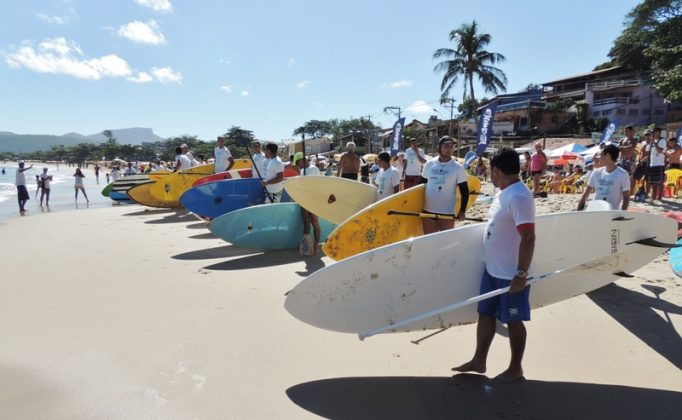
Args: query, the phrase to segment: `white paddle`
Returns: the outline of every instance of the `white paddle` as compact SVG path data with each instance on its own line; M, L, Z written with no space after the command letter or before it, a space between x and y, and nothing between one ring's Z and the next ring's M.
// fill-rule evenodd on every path
M503 294L508 292L510 288L506 287L472 297L466 300L435 309L397 322L380 327L358 334L360 340L394 329L438 315ZM611 271L615 273L622 270L628 261L628 255L623 253L618 253L599 258L596 258L569 268L548 273L528 279L526 285L529 286L533 284L553 277L560 274L568 274L587 269L601 271Z

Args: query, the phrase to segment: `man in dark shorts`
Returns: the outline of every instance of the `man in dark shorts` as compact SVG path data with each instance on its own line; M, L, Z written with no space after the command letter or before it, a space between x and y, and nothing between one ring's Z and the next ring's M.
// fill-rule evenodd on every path
M518 155L514 149L503 147L494 154L490 161L492 183L501 190L495 197L490 207L488 223L484 231L484 253L485 269L482 277L480 294L510 286L509 292L480 302L478 306L479 319L477 327L477 342L475 354L469 362L451 369L460 372L474 371L480 373L485 373L488 352L496 331L496 319L507 324L511 349L511 360L508 368L494 379L500 382L507 383L523 379L522 360L526 342L526 331L523 321L530 321L529 289L526 285L527 277L533 270L532 261L535 244L535 211L533 195L519 178L520 166Z
M25 164L23 160L18 161L18 167L16 171L15 183L17 190L19 209L20 213L26 212L25 208L25 204L30 198L28 193L26 184L26 180L24 172L32 168L33 164L25 168Z
M652 141L645 150L649 157L649 166L646 175L646 182L652 188L651 203L653 204L656 200L661 201L663 190L663 185L666 179L665 172L665 164L666 162L665 151L667 143L665 139L661 137L661 128L654 128L653 133Z
M346 145L347 151L342 156L338 164L337 172L337 176L348 179L358 180L358 174L360 170L361 162L359 156L355 153L355 149L356 145L352 142L348 142Z

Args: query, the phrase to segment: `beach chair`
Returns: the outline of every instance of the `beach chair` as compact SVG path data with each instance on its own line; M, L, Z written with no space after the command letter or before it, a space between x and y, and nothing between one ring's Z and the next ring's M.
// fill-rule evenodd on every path
M682 170L678 169L670 169L665 172L666 176L665 188L670 188L671 196L677 196L680 189L680 177L682 174Z

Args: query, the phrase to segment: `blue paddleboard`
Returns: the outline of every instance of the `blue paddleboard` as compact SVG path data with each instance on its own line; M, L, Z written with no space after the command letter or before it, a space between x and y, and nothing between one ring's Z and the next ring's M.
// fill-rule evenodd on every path
M224 214L240 209L251 206L265 203L266 198L264 188L262 187L258 178L246 178L242 179L228 179L212 182L205 183L189 189L181 195L180 200L181 205L188 210L200 216L211 218L216 218ZM282 197L282 201L291 201L286 194Z
M109 198L114 201L119 202L132 202L132 201L126 192L115 191L111 190L109 194Z
M669 254L669 264L674 273L678 276L682 278L682 247L677 247L679 248L674 248L670 249ZM679 239L675 244L682 245L682 239Z
M467 152L464 158L464 168L467 169L468 169L471 164L477 157L477 156L476 152L472 151L468 151L470 152Z
M295 203L276 203L259 205L234 211L223 215L211 221L208 225L209 230L215 235L234 245L247 248L262 250L269 250L292 249L298 248L303 235L303 222L299 205ZM337 226L325 220L319 219L321 231L321 242L326 241L329 233ZM312 225L310 234L313 235Z

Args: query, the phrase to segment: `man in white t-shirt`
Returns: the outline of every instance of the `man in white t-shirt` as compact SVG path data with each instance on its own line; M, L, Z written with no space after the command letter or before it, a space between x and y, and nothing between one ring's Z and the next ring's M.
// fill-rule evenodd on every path
M175 166L172 172L174 173L182 170L189 169L192 167L191 161L189 159L183 151L183 149L181 146L176 148ZM113 171L112 174L113 176Z
M452 153L455 140L448 136L443 136L439 142L438 148L439 156L430 160L424 165L422 175L427 181L424 196L424 212L429 213L448 216L447 220L436 217L422 219L424 233L428 234L453 228L455 223L454 218L464 220L466 207L469 197L466 169L452 157ZM456 189L459 188L461 199L460 213L453 215L457 200Z
M583 210L591 192L595 191L595 200L602 200L606 201L611 205L612 209L618 209L627 210L629 205L630 193L630 180L628 172L618 165L619 147L612 144L605 147L601 152L601 159L600 161L603 166L593 171L588 180L587 187L578 204L578 210Z
M280 158L277 156L278 146L272 142L265 145L265 160L263 165L263 169L261 185L266 188L266 203L276 203L280 202L283 191L283 177L284 165Z
M138 171L133 167L133 163L132 162L128 162L126 169L124 171L123 175L125 176L134 175L138 174Z
M49 200L51 188L51 181L53 180L53 176L48 173L48 168L43 168L43 173L39 176L42 183L42 190L40 198L40 204L42 208L44 198L45 199L46 205L49 206Z
M404 156L406 161L403 172L404 176L404 190L420 184L421 180L423 166L427 161L427 159L423 149L419 148L415 138L410 138L410 148L407 149Z
M305 250L301 249L301 253L306 256L315 255L317 252L321 237L321 230L318 216L301 207L301 214L303 221L303 234L304 236ZM301 176L320 176L320 171L315 165L309 164L303 152L296 152L292 160L293 169L297 170ZM314 239L310 239L310 226L313 225Z
M225 138L220 135L217 139L217 145L214 151L215 162L214 165L214 172L216 173L228 171L232 168L234 164L234 160L229 149L225 145Z
M381 152L377 158L377 163L380 168L375 182L377 186L377 200L380 200L389 197L394 194L399 192L400 184L400 173L390 162L390 155L386 152Z
M182 149L182 154L184 154L187 158L190 163L191 167L195 166L199 166L200 164L194 157L187 144L183 144L180 146Z
M252 173L252 177L257 178L262 178L264 174L264 170L263 165L265 161L265 154L261 150L261 146L260 142L256 141L251 144L253 149L252 156L253 164Z
M25 203L30 199L27 188L25 174L23 173L33 167L32 163L29 167L25 168L25 164L23 160L19 160L18 163L18 167L16 171L15 178L15 184L17 191L18 198L18 202L20 213L26 212L25 207Z
M526 331L523 321L530 321L530 310L529 299L530 287L526 287L527 278L534 270L532 262L535 244L535 208L532 193L519 178L520 164L518 155L514 149L503 147L496 152L490 160L490 176L494 186L500 188L490 207L488 221L483 234L485 270L482 277L480 293L486 293L506 287L510 288L509 292L481 301L478 305L477 345L473 358L468 362L452 369L456 371L485 373L488 351L496 332L496 318L507 325L511 351L511 360L508 368L494 379L498 382L507 383L523 379L522 362L526 340Z
M661 137L661 129L657 127L653 129L652 142L645 147L644 152L649 154L649 165L646 174L646 182L652 188L651 199L651 203L657 200L661 201L663 193L664 185L666 179L665 170L666 158L665 151L667 144L666 140Z

